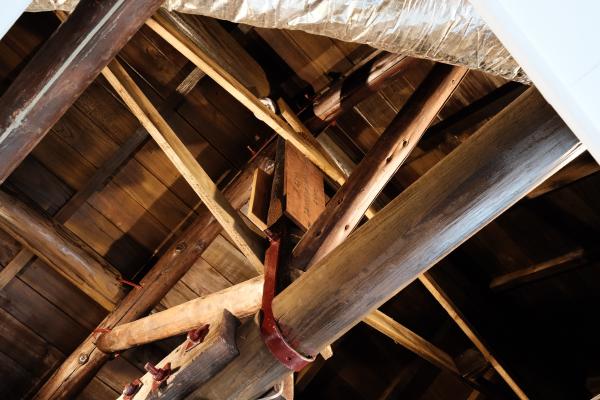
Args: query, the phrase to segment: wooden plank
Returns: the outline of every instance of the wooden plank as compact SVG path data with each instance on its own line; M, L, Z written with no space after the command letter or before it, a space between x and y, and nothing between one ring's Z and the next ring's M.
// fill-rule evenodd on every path
M336 182L343 183L343 176L336 166L332 164L324 154L318 143L312 136L306 136L294 131L281 118L276 115L229 73L220 66L214 59L182 32L194 31L182 21L171 14L160 13L156 18L147 21L147 25L156 32L226 90L272 129L294 145L328 176Z
M230 312L224 311L217 322L209 327L209 333L202 343L188 351L184 350L185 343L178 347L158 364L163 366L169 363L173 372L159 390L153 394L152 387L152 376L148 373L141 378L142 386L132 398L136 400L156 398L165 399L180 399L192 392L217 373L229 362L239 354L235 342L235 334L238 321Z
M582 145L535 89L530 89L488 123L474 136L454 151L421 179L394 199L390 204L275 298L273 305L279 325L286 326L287 338L301 354L313 355L346 332L370 311L381 305L530 191L534 187L583 151ZM263 343L257 326L251 321L238 330L240 355L215 377L193 394L198 398L253 398L290 372L273 357Z
M319 170L290 143L286 141L284 163L284 178L285 214L290 218L302 229L306 231L311 227L325 208L325 199L323 178Z
M112 328L118 324L136 320L153 308L175 284L194 264L207 247L221 231L220 226L205 208L199 210L197 219L164 254L139 283L145 288L140 291L133 290L128 294L114 311L109 314L99 326L101 328ZM65 398L73 397L86 386L100 367L109 359L109 355L101 352L95 346L96 338L94 334L84 340L76 351L72 353L54 373L37 394L37 398ZM274 145L263 150L223 192L235 208L239 208L248 199L253 170L259 167L268 170L274 155ZM81 354L88 354L88 361L83 366L78 361Z
M379 310L375 310L364 318L362 321L389 337L393 340L426 360L439 367L458 375L459 371L451 356L431 343L414 333Z
M256 169L253 177L252 188L249 202L247 216L262 232L268 228L267 222L270 200L271 189L273 181L273 176L260 169Z
M340 244L354 229L369 207L414 148L425 131L468 71L464 68L438 64L392 122L347 181L329 202L323 213L294 249L291 264L294 268L305 270L313 263L319 260Z
M178 137L121 66L114 60L108 69L103 70L104 75L161 148L193 188L223 228L233 239L238 247L250 261L257 271L262 271L262 261L263 253L262 244L258 237L246 226L237 213Z
M66 278L108 310L112 309L123 296L123 291L118 281L120 274L111 266L96 255L89 247L67 230L54 221L39 214L20 201L4 192L0 192L0 226L26 246L34 253L54 268Z
M573 161L532 191L528 196L530 199L538 197L549 192L560 188L599 171L600 171L600 166L589 153L585 153Z
M120 325L99 338L97 345L100 350L107 353L112 353L121 351L131 347L182 334L206 324L215 324L222 316L222 311L226 309L236 317L242 319L254 314L261 308L263 276L259 276L248 281L230 287L221 291L205 296L148 316L135 321Z
M490 289L497 291L508 289L525 283L530 282L577 267L589 263L589 256L582 247L574 250L562 255L534 265L501 275L493 279L490 283Z
M21 249L17 255L11 260L9 264L4 267L0 273L0 290L6 286L10 281L12 279L31 261L34 256L32 252L27 249Z
M161 4L161 0L139 0L124 2L117 0L110 0L99 3L91 0L84 0L78 6L72 15L42 47L0 99L0 151L4 155L0 164L0 183L4 181L10 174L92 81L100 71L116 54L139 28L147 18L151 16Z

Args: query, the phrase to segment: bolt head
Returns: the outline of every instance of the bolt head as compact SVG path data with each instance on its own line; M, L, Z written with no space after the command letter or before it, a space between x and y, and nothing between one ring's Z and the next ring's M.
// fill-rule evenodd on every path
M81 353L78 358L79 365L80 364L86 364L89 359L89 358L88 354L84 353Z

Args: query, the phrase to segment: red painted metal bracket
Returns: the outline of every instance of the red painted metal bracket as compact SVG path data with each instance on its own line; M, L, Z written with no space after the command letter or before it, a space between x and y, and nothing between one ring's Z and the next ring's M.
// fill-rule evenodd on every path
M261 312L262 318L260 330L264 343L272 354L276 358L286 367L294 371L299 371L309 363L313 361L315 357L306 356L299 353L287 342L282 333L273 314L272 306L272 302L275 295L277 270L281 241L280 237L274 235L269 238L270 245L265 255L265 273Z

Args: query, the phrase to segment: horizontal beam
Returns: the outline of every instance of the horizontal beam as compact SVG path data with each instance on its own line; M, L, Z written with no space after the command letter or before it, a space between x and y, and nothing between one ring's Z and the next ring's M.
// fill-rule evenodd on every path
M525 195L535 186L582 152L581 144L534 88L530 89L483 127L478 132L402 193L379 213L277 296L273 303L274 313L288 340L302 354L313 355L345 333L372 310L380 306ZM247 399L260 394L290 372L272 356L261 339L258 327L251 320L238 333L240 355L222 371L193 394L196 398L217 399Z
M135 321L117 326L109 332L101 335L96 344L99 349L106 353L120 352L131 347L182 334L206 324L210 324L220 319L224 308L240 319L253 315L260 309L262 295L263 275L225 289L148 316Z
M162 0L108 0L104 1L82 0L77 6L69 20L63 24L59 28L35 55L0 99L0 184L4 181L97 76L100 71L118 52L141 26L158 8L162 4Z
M243 221L241 217L219 190L216 185L158 111L117 61L113 61L108 68L103 70L103 74L110 84L140 122L146 129L176 168L200 198L235 244L260 274L263 268L262 259L264 254L263 241Z
M107 310L112 310L119 301L124 296L124 292L118 280L120 276L119 272L106 262L82 241L56 221L44 216L16 198L0 190L0 227L29 249L33 253L44 261Z

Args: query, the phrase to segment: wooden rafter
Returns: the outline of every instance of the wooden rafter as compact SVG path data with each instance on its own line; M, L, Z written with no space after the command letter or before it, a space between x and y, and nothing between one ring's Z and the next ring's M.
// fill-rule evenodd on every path
M211 179L162 116L118 62L113 61L108 68L103 70L103 74L111 85L142 124L207 207L226 232L259 273L262 272L263 243L261 239L247 227L237 212L225 198Z
M534 89L530 89L488 123L476 134L395 199L388 206L276 297L274 304L279 323L286 328L288 338L302 354L315 354L324 346L348 330L370 311L387 300L526 194L535 186L582 152L582 146L551 108ZM272 357L262 342L258 329L252 322L240 329L240 356L233 360L225 369L195 392L194 396L204 398L250 398L259 394L285 375L287 370ZM360 301L347 302L349 296Z
M2 183L67 110L107 64L161 4L162 0L137 0L131 1L109 0L101 2L84 0L79 3L68 22L60 26L57 31L36 54L0 99L0 152L2 156L0 163L0 183Z
M0 191L0 227L17 239L33 253L51 266L64 277L106 309L111 311L122 297L124 293L118 279L120 275L117 270L112 267L72 233L55 221L42 215L7 193Z

